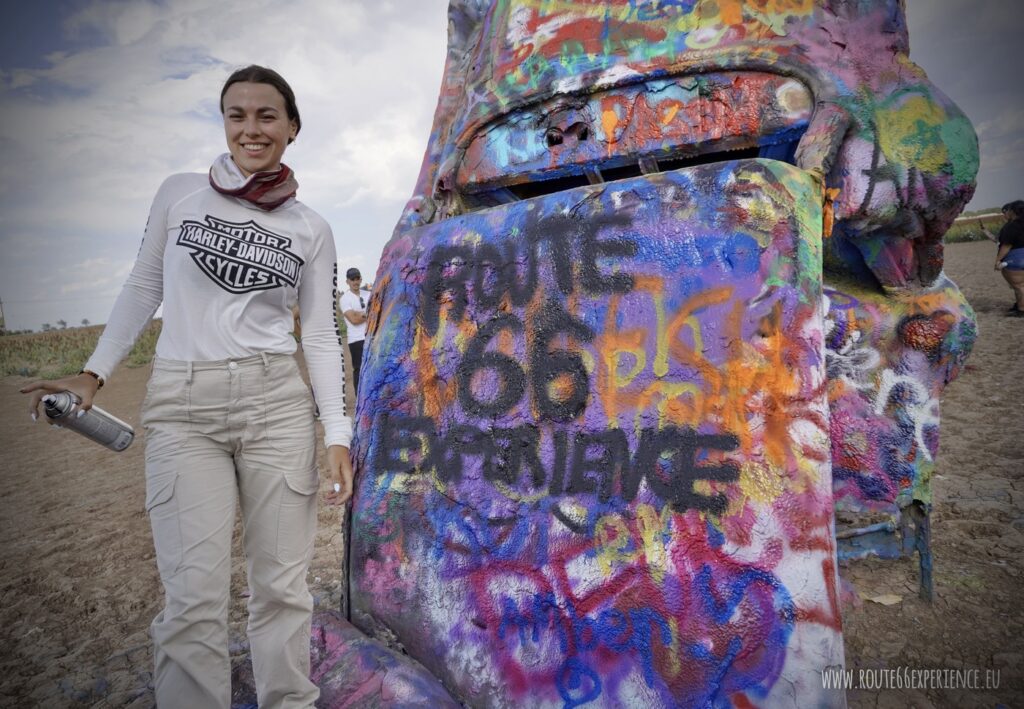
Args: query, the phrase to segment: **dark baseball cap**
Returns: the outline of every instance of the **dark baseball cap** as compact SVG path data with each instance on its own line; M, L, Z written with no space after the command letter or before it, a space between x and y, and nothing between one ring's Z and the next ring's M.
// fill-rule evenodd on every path
M349 268L346 272L346 279L350 280L358 278L362 278L359 269L352 267L354 268Z

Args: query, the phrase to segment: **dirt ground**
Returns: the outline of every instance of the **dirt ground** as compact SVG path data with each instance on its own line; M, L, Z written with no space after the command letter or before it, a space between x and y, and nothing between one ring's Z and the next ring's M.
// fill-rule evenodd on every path
M893 562L874 559L855 562L840 571L853 584L861 598L901 597L890 606L865 599L858 607L844 607L844 632L847 666L852 669L976 670L982 686L987 675L1000 683L997 690L851 691L846 696L851 707L1024 707L1024 602L1021 597L1024 574L1024 386L1019 370L1024 360L1024 320L1003 315L1013 301L1009 286L993 268L995 248L989 241L946 246L946 272L960 287L977 313L979 337L963 374L946 389L941 408L942 422L932 518L935 600L930 604L917 598L918 566L916 557Z
M978 670L981 684L999 679L997 690L851 690L847 695L851 707L1024 707L1024 609L1019 596L1024 577L1024 428L1021 422L1024 382L1019 372L1024 351L1024 320L1002 316L1011 301L1009 288L992 267L994 247L988 242L947 246L947 272L960 285L978 313L980 336L966 371L947 391L942 408L943 423L933 519L935 602L919 600L917 560L855 562L841 570L862 600L843 606L847 666L856 674L860 669ZM0 705L15 707L152 707L149 623L161 606L161 594L145 512L141 439L122 454L113 454L68 432L32 423L17 389L28 380L12 377L0 380L0 516ZM322 506L310 581L318 607L338 606L341 588L342 511ZM149 367L119 370L98 403L136 426ZM230 617L234 653L242 655L245 619L245 583L241 548L236 544Z

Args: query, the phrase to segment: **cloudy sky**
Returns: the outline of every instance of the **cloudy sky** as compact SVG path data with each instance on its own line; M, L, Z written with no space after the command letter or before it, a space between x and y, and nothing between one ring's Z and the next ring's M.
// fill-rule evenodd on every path
M369 277L412 189L429 132L445 52L447 0L33 0L4 0L4 25L0 32L0 295L8 329L39 329L43 323L104 322L134 258L153 194L167 174L205 170L224 147L217 97L230 70L252 62L276 67L292 84L298 97L304 128L285 158L300 179L300 198L327 218L334 230L341 267L358 266ZM913 58L966 112L978 130L982 148L982 167L974 209L1024 197L1024 111L1017 72L1024 19L1016 0L907 0Z

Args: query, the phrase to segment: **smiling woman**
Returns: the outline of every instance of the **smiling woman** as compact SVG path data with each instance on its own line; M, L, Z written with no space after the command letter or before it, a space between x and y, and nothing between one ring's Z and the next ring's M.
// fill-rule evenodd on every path
M256 172L278 169L286 147L293 142L301 128L301 121L292 90L277 73L258 67L249 67L233 74L222 89L221 105L227 142L231 157L246 177Z
M267 85L241 81L232 85L228 90L225 97L229 107L225 110L225 126L230 154L246 177L255 172L277 169L286 146L293 140L297 129L296 121L286 118L282 97L274 88Z
M167 605L150 626L154 643L156 703L161 707L229 707L231 690L226 609L229 603L230 554L236 499L241 505L250 596L249 636L260 707L313 706L320 690L309 680L311 597L305 582L316 528L318 478L312 396L298 373L291 304L298 301L304 354L324 427L331 487L324 495L329 504L342 504L351 492L352 472L348 451L352 427L344 406L344 366L335 315L336 257L333 236L325 220L294 198L299 184L281 158L302 127L294 95L286 81L273 70L253 65L231 74L220 95L228 151L215 160L208 174L178 174L166 179L156 196L136 263L92 356L79 376L34 383L21 391L32 394L32 416L45 392L71 391L84 411L162 303L163 325L141 421L146 429L146 501Z

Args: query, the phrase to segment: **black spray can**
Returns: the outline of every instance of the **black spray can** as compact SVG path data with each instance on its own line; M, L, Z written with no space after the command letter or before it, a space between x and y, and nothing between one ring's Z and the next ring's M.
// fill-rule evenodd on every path
M134 431L131 426L98 407L94 406L79 416L78 398L70 392L62 392L55 394L49 394L43 397L44 412L53 425L70 429L97 443L115 451L122 451L130 445L134 438Z

